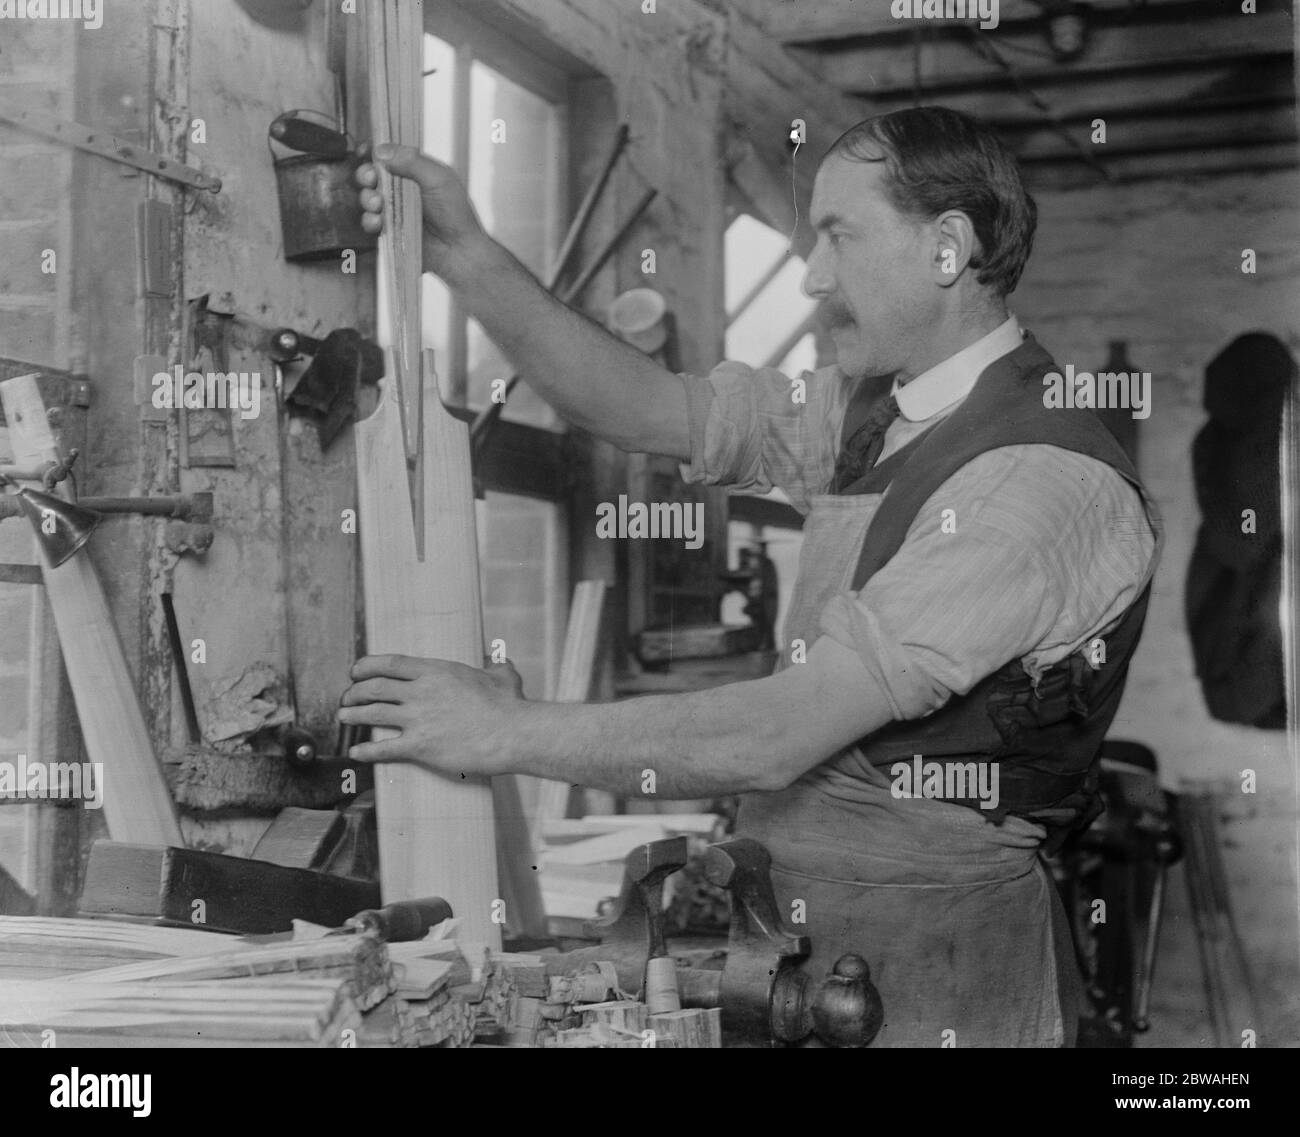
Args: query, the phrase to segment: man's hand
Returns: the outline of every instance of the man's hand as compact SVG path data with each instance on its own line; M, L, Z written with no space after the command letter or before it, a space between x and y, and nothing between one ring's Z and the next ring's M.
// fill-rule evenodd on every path
M483 229L459 177L450 167L412 148L386 144L375 147L374 160L357 169L363 229L376 233L383 229L385 209L376 162L394 175L415 181L420 188L423 224L422 267L442 278L456 293L467 314L477 320L534 391L554 407L565 420L629 452L665 454L686 461L691 457L686 391L681 381L656 361L612 336L607 330L553 297L517 259Z
M401 761L415 763L446 775L490 775L506 772L505 739L524 703L521 678L509 661L479 669L451 662L398 655L365 656L351 668L352 685L342 694L338 722L399 730L397 737L352 746L348 756L361 761Z
M424 270L446 277L455 275L460 264L482 254L491 243L475 212L462 182L450 167L410 147L384 144L375 149L373 159L395 176L414 180L420 188L423 224L422 261ZM383 229L384 201L378 189L379 176L374 163L361 164L356 173L356 181L362 187L359 196L363 211L361 223L365 232L378 233Z

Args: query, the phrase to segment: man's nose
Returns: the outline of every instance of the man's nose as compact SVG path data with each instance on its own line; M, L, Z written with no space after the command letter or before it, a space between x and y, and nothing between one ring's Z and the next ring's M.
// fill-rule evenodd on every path
M821 242L819 241L810 254L805 266L805 271L801 284L801 291L808 297L814 299L822 299L833 291L834 282L821 255Z

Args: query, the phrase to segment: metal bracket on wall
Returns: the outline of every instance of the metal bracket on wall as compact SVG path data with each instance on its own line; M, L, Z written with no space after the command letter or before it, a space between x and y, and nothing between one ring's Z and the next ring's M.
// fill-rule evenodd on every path
M151 151L115 135L68 120L62 120L40 112L16 107L0 99L0 121L70 146L134 168L149 174L195 188L219 193L222 183L220 179Z

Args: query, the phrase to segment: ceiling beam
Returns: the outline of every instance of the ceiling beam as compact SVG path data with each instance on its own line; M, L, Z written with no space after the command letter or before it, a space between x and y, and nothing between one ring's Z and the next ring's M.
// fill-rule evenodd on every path
M1083 77L1146 73L1197 66L1222 67L1236 60L1275 56L1289 50L1293 32L1290 14L1280 11L1249 16L1238 13L1203 19L1191 24L1102 27L1095 29L1085 55L1071 63L1053 61L1037 32L998 34L996 48L1015 63L1022 79L1033 87L1061 86ZM832 48L819 54L818 72L835 87L867 97L907 97L914 86L913 50L896 45ZM923 99L929 94L987 87L992 80L1002 81L997 69L971 52L963 37L937 41L928 36L919 46L919 68Z
M1297 138L1294 110L1289 105L1266 110L1255 109L1243 112L1213 112L1163 120L1125 120L1120 117L1107 122L1107 143L1091 146L1092 151L1109 166L1115 156L1150 154L1183 150L1199 151L1288 142ZM1071 153L1054 130L1044 125L1007 140L1022 163L1065 158ZM1086 141L1087 132L1079 132Z
M1194 177L1203 175L1242 174L1300 167L1300 152L1295 143L1287 141L1205 151L1182 151L1158 154L1114 155L1107 160L1107 169L1114 183L1121 184L1157 179ZM1063 154L1059 159L1043 159L1025 163L1023 167L1025 183L1034 192L1092 188L1098 185L1100 176L1070 155Z
M871 4L860 0L739 0L739 5L756 18L769 35L785 43L794 44L857 37L906 35L921 22L930 28L977 24L978 20L894 19L891 0L875 0ZM1089 6L1103 20L1129 16L1135 21L1147 20L1158 11L1162 15L1186 14L1192 20L1222 12L1225 6L1217 0L1146 0L1140 5L1131 0L1090 0ZM997 8L998 34L1005 34L1008 24L1042 24L1047 0L1000 0ZM978 10L979 4L972 0L945 0L945 7L952 5L954 11ZM920 0L905 0L910 6L920 7Z
M1211 68L1203 65L1182 71L1166 70L1156 74L1086 75L1067 86L1050 88L1052 109L1062 120L1090 122L1093 118L1118 113L1163 113L1163 107L1180 107L1185 114L1219 100L1238 99L1266 104L1294 99L1295 93L1292 59L1290 53ZM990 86L968 91L945 93L926 100L978 117L995 128L1040 118L1022 111L1005 83L999 82L996 88ZM877 98L876 109L881 113L913 105L911 90Z

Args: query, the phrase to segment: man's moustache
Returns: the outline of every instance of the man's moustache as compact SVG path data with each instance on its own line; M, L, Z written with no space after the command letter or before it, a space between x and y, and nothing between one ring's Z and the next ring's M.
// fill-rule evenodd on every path
M822 325L828 332L836 330L840 327L849 325L854 322L851 312L846 308L837 304L824 304L819 312L818 317Z

